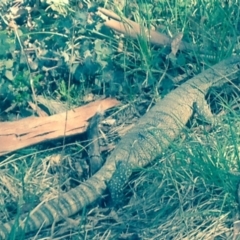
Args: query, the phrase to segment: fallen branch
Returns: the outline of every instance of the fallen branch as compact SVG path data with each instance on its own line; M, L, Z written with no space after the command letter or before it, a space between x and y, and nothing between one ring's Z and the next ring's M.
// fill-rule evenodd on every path
M103 100L98 100L78 108L76 108L67 112L67 120L66 117L66 112L58 114L53 115L48 117L31 117L12 122L0 122L0 156L22 148L46 141L59 138L66 136L70 136L85 132L88 125L88 121L91 117L95 115L99 108L104 111L115 106L121 103L115 99L108 98Z
M132 39L136 39L140 36L147 36L149 42L155 45L166 46L172 47L171 46L173 40L175 40L171 38L166 35L156 31L141 27L140 24L137 23L133 21L119 16L115 13L111 11L104 8L98 8L98 15L99 15L105 20L104 25L118 32L122 33L127 37L134 38ZM182 41L181 41L179 45L179 50L186 51L195 51L197 50L196 46L193 45L189 43ZM143 35L143 31L144 31L144 35Z

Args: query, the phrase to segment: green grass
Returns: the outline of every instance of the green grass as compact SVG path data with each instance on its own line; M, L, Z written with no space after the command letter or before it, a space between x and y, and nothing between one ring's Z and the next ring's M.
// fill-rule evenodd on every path
M116 209L101 208L105 203L99 203L68 219L66 225L56 225L42 233L56 239L59 232L63 235L62 239L215 239L233 239L233 225L239 214L239 201L237 193L240 171L240 156L239 152L240 121L238 107L239 87L237 83L233 91L236 97L229 103L227 94L215 101L223 105L225 113L210 129L208 125L202 125L194 119L190 129L186 129L167 151L161 154L154 164L144 169L136 169L124 192L126 196L123 207ZM203 1L157 0L153 1L139 0L138 3L127 1L126 7L122 9L109 1L104 1L105 7L115 10L119 15L128 17L140 24L142 28L155 29L173 38L183 32L183 40L197 46L197 50L178 53L174 62L165 57L172 51L164 46L158 47L151 45L147 40L147 33L142 30L142 35L135 39L116 38L116 33L100 31L97 23L93 24L96 28L79 26L80 21L71 10L67 9L69 16L63 21L76 20L67 33L61 28L62 18L57 19L53 25L48 25L45 32L38 29L30 34L44 42L47 47L53 46L62 51L69 57L76 55L80 65L79 56L84 57L88 49L82 55L77 53L89 42L90 53L98 55L92 60L98 67L94 81L89 76L82 74L77 81L73 81L75 65L69 60L65 66L65 75L57 75L61 81L53 81L56 86L36 77L35 88L37 94L44 94L66 101L70 104L81 102L82 98L91 91L97 94L111 87L101 76L117 69L124 76L115 83L114 75L111 79L120 91L115 95L136 109L134 113L129 114L126 109L115 114L121 118L121 114L134 117L142 105L147 109L157 99L171 90L174 84L178 85L177 77L184 74L188 77L201 71L208 66L235 53L240 53L236 40L239 33L239 4L237 0L229 2L213 0ZM83 147L78 144L72 143L62 146L62 141L28 148L1 158L0 167L0 216L2 223L16 218L20 212L27 212L35 206L66 191L84 179L84 169L77 168L78 164L85 166L81 154ZM28 79L21 79L26 75L26 68L15 80L16 88L13 93L18 96L14 101L27 103L31 90ZM18 89L23 83L28 88L27 97ZM66 149L64 159L58 162L62 148ZM40 233L31 233L37 239L43 239ZM119 41L123 44L122 52L117 51ZM52 29L58 29L59 33L52 32ZM56 160L50 160L48 156L53 156ZM29 36L25 31L23 37ZM58 68L55 73L62 72ZM74 226L70 231L68 226ZM104 67L109 64L109 69ZM4 39L8 37L4 33ZM199 52L204 50L205 54Z

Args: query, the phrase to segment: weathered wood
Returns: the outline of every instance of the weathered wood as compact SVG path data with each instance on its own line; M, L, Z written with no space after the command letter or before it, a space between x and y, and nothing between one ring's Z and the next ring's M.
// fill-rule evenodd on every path
M98 15L102 17L105 21L104 20L104 25L120 33L123 33L125 37L129 37L134 39L138 39L140 35L141 36L145 36L147 40L151 43L155 45L162 46L166 46L171 47L172 41L175 40L171 38L166 35L154 30L143 28L140 24L128 19L119 16L115 13L110 10L103 8L98 8ZM193 45L189 43L182 41L180 41L178 48L179 50L186 51L196 51L199 49Z
M67 112L67 119L66 116L66 112L54 115L47 117L31 117L11 122L0 122L0 156L22 148L36 144L42 142L66 136L70 136L85 132L88 125L88 119L95 115L98 110L104 111L119 104L119 100L108 98L103 100L98 100L94 102L88 104L81 107L76 108Z

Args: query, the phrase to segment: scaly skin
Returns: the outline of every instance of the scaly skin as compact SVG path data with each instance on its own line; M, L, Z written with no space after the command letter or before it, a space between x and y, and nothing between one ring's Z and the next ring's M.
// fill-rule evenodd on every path
M85 182L68 192L61 195L54 199L47 202L36 208L30 213L28 217L20 217L21 221L20 228L24 229L25 233L28 233L50 225L76 213L95 201L102 196L110 181L111 190L115 196L114 187L119 187L123 181L127 181L127 179L123 179L116 174L116 179L111 180L112 176L116 170L116 165L121 161L126 161L132 166L141 167L145 166L155 159L162 151L166 149L169 145L179 134L192 115L193 111L193 104L197 103L200 107L204 105L204 98L208 91L212 86L221 84L228 81L227 79L233 79L240 70L240 57L236 56L228 59L199 74L170 93L156 104L152 109L141 118L136 126L131 129L122 139L110 155L101 169L93 176ZM11 221L0 225L0 235L1 239L7 239L15 221ZM121 183L117 182L119 178Z

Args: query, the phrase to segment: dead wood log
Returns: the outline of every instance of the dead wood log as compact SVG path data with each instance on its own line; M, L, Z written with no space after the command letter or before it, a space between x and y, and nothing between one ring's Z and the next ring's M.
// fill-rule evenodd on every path
M68 111L66 116L66 112L46 117L31 117L11 122L0 122L0 156L22 148L36 144L42 142L59 138L66 136L70 136L85 132L87 128L88 124L88 119L95 115L98 110L104 111L115 106L121 103L115 99L107 98L108 99L99 100L95 101L83 106Z
M151 29L149 30L146 28L140 26L140 24L128 19L119 16L115 13L110 10L103 8L98 8L98 15L105 19L104 25L120 33L122 33L127 37L129 37L135 39L139 38L139 36L145 36L149 42L155 45L172 47L171 46L173 40L175 40L171 38L166 35ZM178 49L184 51L197 51L198 49L197 47L190 43L189 43L182 41L179 44Z

